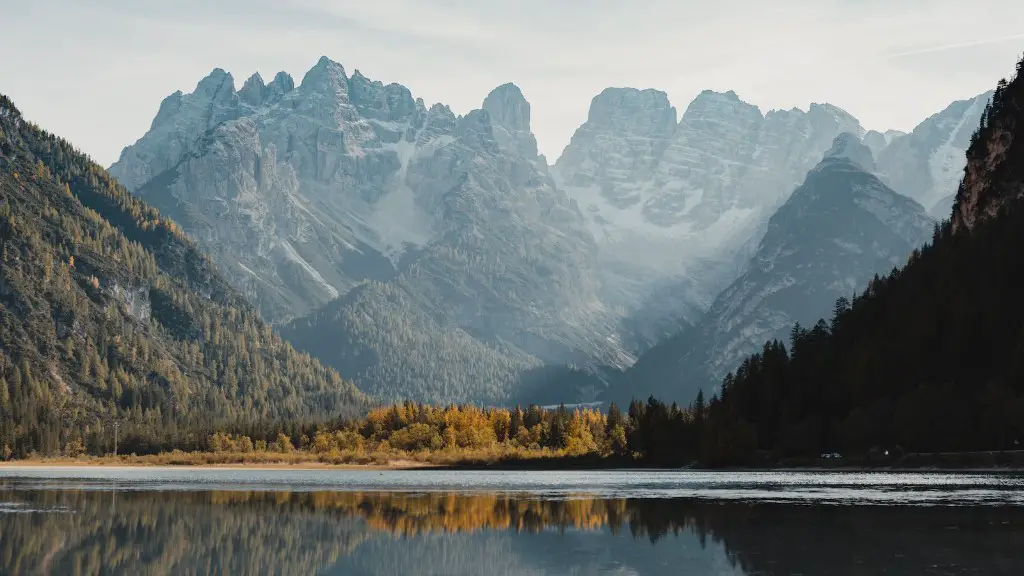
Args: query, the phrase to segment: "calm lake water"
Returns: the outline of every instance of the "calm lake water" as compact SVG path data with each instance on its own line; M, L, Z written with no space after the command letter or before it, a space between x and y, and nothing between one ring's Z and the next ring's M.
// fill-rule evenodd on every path
M1024 476L1007 474L718 473L669 471L541 472L366 471L110 468L0 468L0 574L176 574L498 575L697 574L735 575L1024 574Z

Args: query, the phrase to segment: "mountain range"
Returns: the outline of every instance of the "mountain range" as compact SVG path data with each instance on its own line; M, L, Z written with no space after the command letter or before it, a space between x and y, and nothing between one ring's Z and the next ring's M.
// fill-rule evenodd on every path
M607 373L624 370L657 343L708 325L710 312L725 307L722 290L750 277L751 263L762 257L767 233L799 243L805 214L769 222L842 133L868 148L878 182L929 207L942 207L964 162L961 153L989 95L951 105L909 133L865 131L855 117L831 104L814 104L808 109L761 111L732 93L702 92L679 117L663 91L609 88L592 99L589 116L552 167L539 153L530 128L530 105L515 84L504 84L490 93L479 108L460 117L441 103L428 107L399 84L383 85L324 57L297 84L284 72L267 84L257 73L236 89L232 75L217 68L189 94L174 93L162 102L149 132L125 150L109 171L137 195L180 224L209 253L228 278L293 344L332 365L377 399L506 402L539 385L533 377L556 365L581 367L595 378L564 393L566 401L594 399L608 383ZM716 361L712 375L749 345L748 341ZM902 248L892 245L877 266L889 266ZM858 273L885 271L864 263ZM795 282L819 282L812 274ZM749 332L751 342L767 332ZM539 387L558 387L542 378Z
M322 57L297 86L281 73L266 87L257 75L236 92L229 74L216 70L189 95L172 95L162 105L150 132L126 151L110 171L197 237L268 317L282 323L285 336L350 376L375 397L446 401L499 401L508 397L521 373L544 364L587 361L624 366L633 360L613 338L612 314L600 300L594 273L596 247L574 202L556 186L530 132L530 108L519 89L510 83L496 88L478 109L459 117L444 105L426 106L401 86L370 81L357 71L349 76L341 65ZM177 145L193 137L194 145L183 153Z

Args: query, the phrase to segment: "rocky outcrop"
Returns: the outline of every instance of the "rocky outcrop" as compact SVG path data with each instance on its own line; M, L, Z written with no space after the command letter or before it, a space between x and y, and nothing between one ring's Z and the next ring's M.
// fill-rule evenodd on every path
M1017 67L1017 75L1010 83L1001 82L992 97L990 107L986 109L983 121L968 150L965 173L953 207L952 226L954 233L973 229L980 221L998 214L999 210L1013 200L1024 196L1024 143L1017 135L1024 119L1024 60Z
M535 159L538 155L536 139L531 131L530 119L531 115L530 105L526 100L521 91L515 84L507 83L493 90L484 100L482 109L488 112L492 121L495 138L503 146L510 147L523 157L529 159Z
M556 163L555 167L564 184L572 188L589 188L609 205L619 209L627 209L641 203L644 184L651 177L659 159L670 144L676 122L676 109L671 106L665 93L657 90L640 90L629 88L607 88L592 100L587 122L578 129Z

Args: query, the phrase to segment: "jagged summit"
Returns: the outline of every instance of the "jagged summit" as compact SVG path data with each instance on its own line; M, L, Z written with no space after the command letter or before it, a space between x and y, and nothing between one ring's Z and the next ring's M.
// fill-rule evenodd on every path
M487 110L495 122L510 129L520 131L530 131L530 104L525 98L520 88L513 83L506 83L494 89L488 94L483 103L483 109Z
M519 87L512 83L506 83L492 90L485 99L482 106L483 110L487 111L494 126L495 137L502 146L515 150L524 157L530 159L537 159L537 142L531 131L531 107Z
M305 74L299 86L300 90L325 94L344 98L348 90L348 78L344 68L341 64L331 60L324 56Z
M266 86L262 77L257 71L246 80L242 87L238 92L238 96L242 101L251 106L258 106L262 105L265 99Z
M293 77L286 72L282 71L276 74L272 82L268 85L268 89L275 90L283 94L294 90L295 84Z
M635 125L639 128L645 126L648 132L657 133L676 123L676 110L671 105L665 92L653 89L619 88L607 88L592 99L588 114L588 124L605 125L620 127ZM671 132L671 128L667 128L666 132Z
M214 99L225 94L234 94L234 83L233 76L221 68L215 68L197 84L194 94L207 97Z
M285 326L305 349L318 353L379 397L447 401L499 401L510 397L521 373L546 362L626 365L632 361L614 338L613 313L598 301L593 241L575 204L555 186L530 130L530 106L519 87L508 83L493 90L479 108L460 117L442 103L427 108L406 86L375 81L357 69L349 76L341 64L324 57L309 70L297 87L283 74L262 89L255 78L233 97L219 100L199 91L172 99L157 126L126 150L111 171L195 236L265 316Z
M871 150L855 135L848 132L844 132L835 138L832 147L825 153L825 159L834 158L839 158L848 160L856 164L862 169L872 173L875 169L875 163Z

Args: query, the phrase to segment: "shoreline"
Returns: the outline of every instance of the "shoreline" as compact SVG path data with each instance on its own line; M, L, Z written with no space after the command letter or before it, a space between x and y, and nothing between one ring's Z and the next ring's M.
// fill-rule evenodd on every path
M0 462L0 471L7 469L51 469L68 468L121 469L128 468L151 469L229 470L234 469L263 471L292 470L349 470L388 471L438 469L446 469L450 467L420 462L405 460L398 460L382 464L358 464L352 463L336 464L313 461L292 463L288 462L214 463L189 464L157 462L121 462L77 460L40 459L36 460L28 460Z
M740 473L826 473L849 474L881 473L896 474L926 473L939 474L1024 474L1024 467L896 467L829 467L819 466L797 467L746 467L724 468L680 467L611 466L604 467L552 466L549 461L540 466L528 461L511 462L452 464L437 464L412 460L397 459L386 463L329 463L314 461L276 462L175 463L135 461L122 462L75 459L33 459L0 462L0 471L22 469L120 469L129 468L150 469L278 471L285 470L308 471L455 471L544 471L559 472L570 471L581 472L608 471L675 472L687 471L719 474Z

